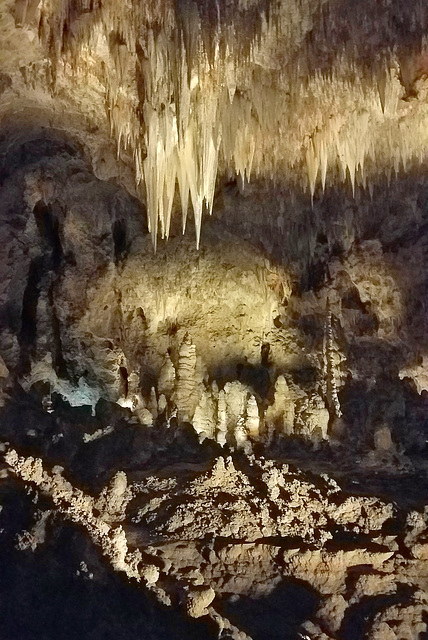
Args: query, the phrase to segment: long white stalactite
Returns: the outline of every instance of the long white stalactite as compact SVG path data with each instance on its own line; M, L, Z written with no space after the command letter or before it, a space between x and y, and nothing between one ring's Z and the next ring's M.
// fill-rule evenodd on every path
M53 61L54 77L60 76L60 66L72 68L76 83L96 77L103 84L111 130L120 149L128 149L133 153L137 183L143 188L148 210L148 223L154 243L169 236L176 190L179 194L184 232L190 203L194 216L198 247L204 210L211 214L217 174L225 171L235 173L248 182L253 175L298 183L314 197L316 190L338 181L349 182L353 193L357 186L372 189L374 180L409 167L413 161L423 162L428 146L428 109L424 103L408 104L407 95L423 71L423 58L413 51L405 55L391 44L375 67L365 70L356 46L340 46L327 66L319 56L326 38L340 30L340 18L327 0L280 0L270 5L268 10L251 0L229 3L217 0L211 13L192 0L144 2L107 0L101 4L78 0L71 6L62 0L44 0L39 4L27 1L19 18L22 24L39 21L39 35ZM419 0L407 12L422 24L428 21L428 7ZM388 34L388 11L385 7L385 24L376 27ZM427 42L421 38L419 49L426 50ZM369 29L361 18L358 29Z

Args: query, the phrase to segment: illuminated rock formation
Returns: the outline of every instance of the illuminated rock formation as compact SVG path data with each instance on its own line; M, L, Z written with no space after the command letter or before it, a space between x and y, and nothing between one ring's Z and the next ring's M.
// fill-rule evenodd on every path
M284 376L279 376L275 384L275 389L274 402L267 410L265 416L266 424L274 429L279 431L283 430L284 434L291 435L294 430L295 409L294 400Z
M180 347L177 368L177 375L174 392L174 401L178 409L178 414L181 420L188 422L192 420L198 400L198 386L196 376L196 347L192 342L190 336L186 334Z
M316 640L410 638L426 634L427 487L428 293L428 4L423 0L44 0L0 1L0 455L0 607L3 636L10 638L105 638L275 640L280 637Z
M203 212L211 213L218 172L239 175L243 182L257 176L295 182L314 196L316 189L338 182L349 182L353 193L358 186L371 188L380 175L390 176L423 160L427 141L425 93L427 68L426 45L427 8L422 0L410 4L381 2L374 11L370 2L361 3L354 21L347 20L352 5L345 0L338 5L323 1L217 2L213 7L192 0L168 1L147 4L107 2L101 6L80 0L71 8L64 2L24 1L2 9L2 30L9 42L0 59L4 76L3 112L8 111L7 98L17 87L28 107L37 95L48 104L51 96L62 94L72 109L83 110L85 118L115 135L118 152L132 155L136 181L142 188L147 203L149 227L155 244L159 235L168 238L177 182L184 229L190 202L193 210L198 246ZM17 59L21 75L15 73Z

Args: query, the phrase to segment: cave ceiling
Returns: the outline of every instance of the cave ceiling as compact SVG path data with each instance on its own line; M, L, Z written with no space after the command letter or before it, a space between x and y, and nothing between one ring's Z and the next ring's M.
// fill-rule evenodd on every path
M146 3L86 0L2 0L0 11L1 47L0 112L3 124L55 126L82 141L100 177L118 176L134 188L147 205L148 224L154 242L169 235L173 211L186 225L187 211L193 211L198 244L203 212L212 210L216 180L220 176L238 176L242 183L263 179L314 195L337 183L355 192L355 188L372 189L377 180L390 179L425 161L428 132L427 78L428 68L428 7L424 1L315 0L150 1ZM117 168L109 143L113 140L122 166Z

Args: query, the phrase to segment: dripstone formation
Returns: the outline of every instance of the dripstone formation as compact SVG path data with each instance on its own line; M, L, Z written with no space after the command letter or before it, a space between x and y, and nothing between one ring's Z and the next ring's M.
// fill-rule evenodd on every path
M0 438L0 636L5 639L248 640L422 640L428 636L428 173L428 9L424 1L290 0L173 1L3 0L0 4Z

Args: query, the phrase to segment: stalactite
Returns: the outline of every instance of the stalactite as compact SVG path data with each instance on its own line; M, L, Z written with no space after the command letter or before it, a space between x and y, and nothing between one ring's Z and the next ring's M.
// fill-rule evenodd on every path
M195 2L122 3L106 0L101 9L85 0L75 0L72 12L66 0L45 0L41 6L34 0L21 1L15 17L17 24L37 24L41 44L45 47L55 84L60 64L71 69L71 80L82 89L95 79L104 90L111 130L117 141L118 151L129 149L134 157L136 181L144 193L148 212L148 223L155 247L159 236L168 239L177 183L180 196L183 231L191 200L198 247L203 214L212 210L217 173L226 170L239 175L243 183L254 175L295 181L314 198L318 179L323 190L339 176L350 182L353 193L358 185L371 185L374 175L384 172L389 180L392 166L396 173L411 162L423 162L428 141L428 128L415 112L406 114L406 132L399 130L404 108L402 98L412 94L421 59L420 52L403 52L389 40L377 69L366 70L367 51L365 37L368 25L358 18L354 27L363 47L339 44L333 63L322 55L325 38L338 38L344 20L326 0L284 0L271 4L268 15L262 10L257 21L245 2L238 13L231 12L222 0L217 3L217 22L206 21L205 10ZM420 3L413 9L416 25L428 19L428 7ZM388 10L378 25L379 31L388 34ZM321 30L318 16L324 15ZM427 43L421 39L421 50Z

